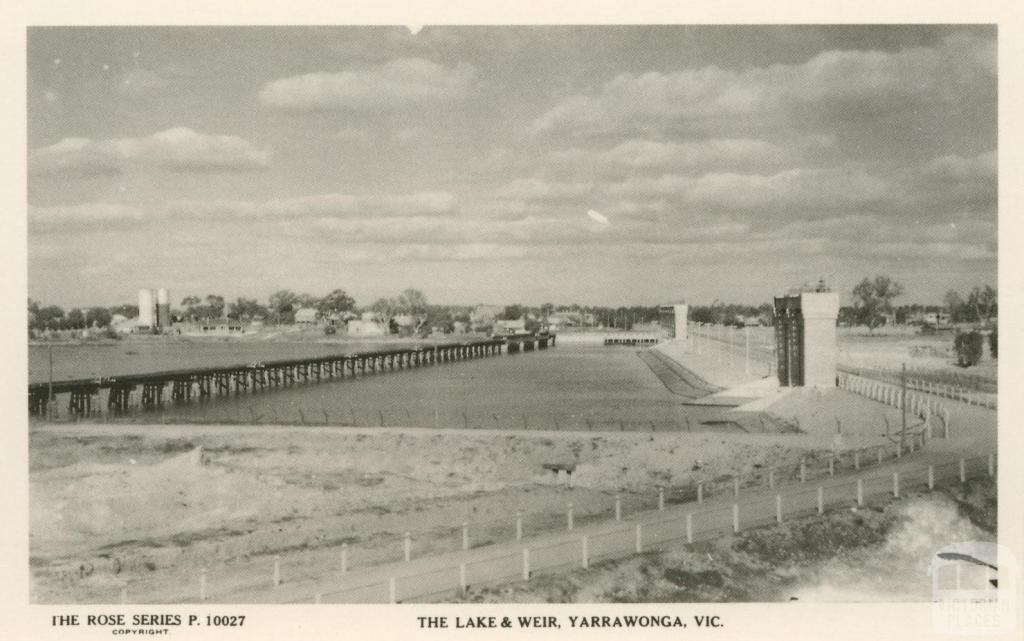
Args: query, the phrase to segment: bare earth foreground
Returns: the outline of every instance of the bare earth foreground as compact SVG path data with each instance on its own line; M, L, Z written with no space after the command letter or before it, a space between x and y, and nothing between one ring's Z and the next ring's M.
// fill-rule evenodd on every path
M282 572L288 577L315 576L326 564L336 568L343 542L351 568L402 558L404 532L409 531L416 555L459 547L463 522L469 523L474 545L514 538L515 512L522 511L525 534L564 527L566 505L572 501L578 521L600 511L607 517L616 493L622 493L623 511L652 506L658 485L666 487L667 501L681 500L693 483L794 461L819 439L802 435L702 433L622 433L512 432L381 428L51 425L34 427L31 433L31 557L34 599L38 602L115 602L124 587L135 601L196 600L196 576L204 566L218 582L265 587L270 582L274 555L281 555ZM577 462L572 488L541 466L553 462Z

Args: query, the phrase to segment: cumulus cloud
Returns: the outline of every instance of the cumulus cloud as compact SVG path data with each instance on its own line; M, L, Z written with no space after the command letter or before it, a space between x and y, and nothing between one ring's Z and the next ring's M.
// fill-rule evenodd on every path
M936 47L913 47L894 52L872 51L825 51L800 64L779 64L736 71L715 66L669 72L626 73L609 80L597 93L572 96L539 117L531 126L535 133L564 131L582 133L616 132L742 118L766 120L793 118L810 106L843 117L870 117L890 111L956 99L968 87L994 74L994 48L989 40L949 40Z
M145 222L146 217L142 210L134 206L111 203L88 203L73 205L42 207L30 207L28 211L30 231L49 233L74 232L91 229L121 229L135 227Z
M449 67L419 58L401 58L370 68L331 73L317 72L275 80L264 85L259 92L259 99L263 105L274 108L293 110L327 110L331 109L370 110L399 108L405 106L444 102L462 97L468 92L476 73L472 65L462 63Z
M187 172L231 171L266 168L272 156L269 149L260 149L245 139L231 135L204 134L185 127L178 127L156 133L146 137L99 140L84 138L66 138L53 145L31 150L28 157L29 171L34 175L83 176L120 173L132 166L151 167Z

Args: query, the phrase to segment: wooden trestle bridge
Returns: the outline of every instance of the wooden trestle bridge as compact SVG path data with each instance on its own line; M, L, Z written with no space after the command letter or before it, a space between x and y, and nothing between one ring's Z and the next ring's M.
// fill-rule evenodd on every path
M500 355L504 346L508 354L546 348L555 343L555 335L540 335L489 339L480 341L422 346L328 356L253 362L245 364L84 379L28 384L29 413L38 416L52 416L58 395L68 395L68 413L77 416L91 415L102 407L101 391L105 391L107 410L113 414L123 414L135 407L154 410L167 402L179 404L233 394L260 392L270 388L392 371L484 357Z

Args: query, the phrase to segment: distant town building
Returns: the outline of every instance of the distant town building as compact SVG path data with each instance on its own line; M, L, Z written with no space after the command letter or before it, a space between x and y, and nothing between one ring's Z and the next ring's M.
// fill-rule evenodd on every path
M504 334L520 332L525 332L526 328L526 321L523 317L519 319L509 320L496 320L493 324L494 334Z
M307 325L313 325L317 323L318 319L318 311L314 308L304 307L295 311L294 319L296 324Z
M364 313L364 319L354 319L347 322L347 331L349 335L358 336L382 336L387 333L386 329L375 319L365 320L366 313Z

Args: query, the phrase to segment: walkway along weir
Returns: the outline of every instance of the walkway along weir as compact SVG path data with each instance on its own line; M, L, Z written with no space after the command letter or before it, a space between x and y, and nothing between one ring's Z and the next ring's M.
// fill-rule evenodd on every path
M356 376L500 355L504 346L507 354L546 348L556 342L553 334L504 338L307 358L252 362L245 364L128 375L28 384L29 413L38 416L58 417L57 400L59 395L68 395L67 409L71 416L89 416L102 412L105 391L107 411L118 416L134 408L155 409L167 403L180 404L219 396L262 391L270 388Z

